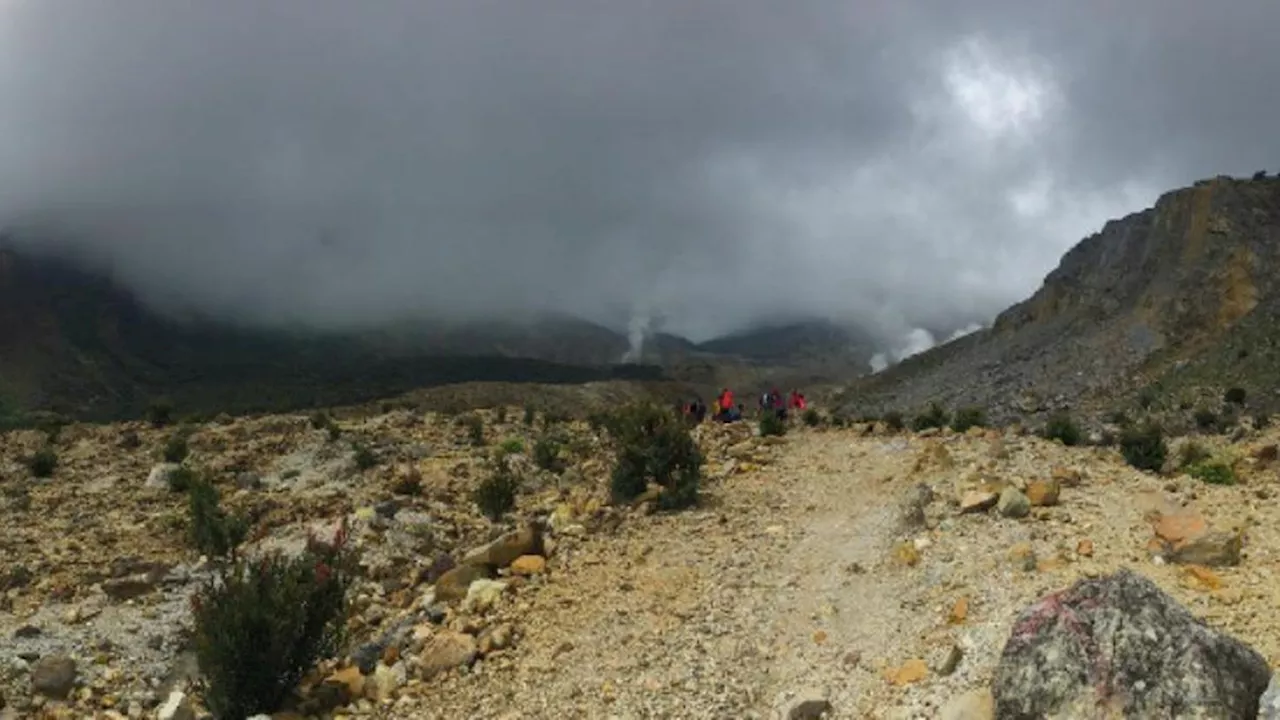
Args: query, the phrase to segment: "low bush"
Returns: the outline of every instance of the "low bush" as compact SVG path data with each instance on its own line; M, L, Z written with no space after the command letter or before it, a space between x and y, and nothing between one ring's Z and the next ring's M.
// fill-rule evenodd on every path
M814 428L820 426L822 423L822 417L816 409L812 408L807 408L802 414L802 420L807 427Z
M343 525L331 543L322 543L310 538L302 555L292 558L276 553L254 560L237 560L206 582L192 599L195 656L203 679L203 701L216 720L236 720L279 710L304 677L321 660L339 655L343 646L349 594L357 566Z
M543 432L534 443L532 454L532 460L537 467L558 474L564 470L564 462L560 456L564 443L562 437L555 433Z
M317 411L310 416L310 424L313 429L319 430L329 428L332 421L329 415L323 411Z
M205 478L197 476L191 479L188 494L190 540L193 546L201 553L211 558L231 557L247 534L247 524L242 517L228 514L221 508L217 489Z
M524 425L528 426L532 426L536 419L536 410L531 406L526 406L523 412L523 416L522 420Z
M34 477L41 478L47 478L52 476L56 468L58 462L58 458L56 453L52 447L46 445L38 450L28 458L26 464L30 472Z
M1075 446L1080 444L1082 440L1082 434L1080 428L1067 413L1056 413L1048 419L1042 434L1047 440L1057 440L1067 446Z
M154 427L162 427L169 424L172 420L174 408L172 402L165 398L161 398L151 402L148 406L145 413L147 421Z
M778 436L779 437L785 435L787 430L786 423L779 417L777 413L766 411L759 417L759 432L762 437Z
M354 445L354 461L357 467L361 472L375 467L378 463L377 457L369 447L361 442Z
M1236 485L1236 475L1230 466L1221 462L1202 462L1187 468L1187 474L1208 484L1221 485Z
M1247 395L1245 389L1238 387L1231 387L1224 394L1224 401L1229 404L1236 405L1244 405Z
M178 493L188 492L196 480L196 476L193 470L184 466L175 469L167 476L168 487L171 492Z
M331 422L327 428L327 437L330 442L336 442L342 436L342 429L335 423Z
M917 432L932 428L942 428L947 426L949 418L948 414L937 402L932 402L926 411L916 416L912 421L912 429Z
M474 446L480 447L485 445L484 423L482 418L478 414L470 413L459 418L457 422L466 429L469 442Z
M1138 469L1159 473L1165 462L1168 451L1161 428L1154 424L1147 424L1142 427L1125 429L1120 438L1120 449L1127 463Z
M506 406L500 406L495 409L495 423L500 424L505 424L507 420L507 410Z
M482 514L492 522L496 522L516 507L516 495L521 481L511 466L507 457L501 453L494 460L494 468L480 483L473 492L473 500Z
M519 454L523 453L525 448L524 441L515 437L504 440L500 447L502 452L508 454Z
M1179 467L1185 468L1196 465L1210 458L1211 454L1204 446L1197 442L1193 441L1187 441L1179 448L1178 459Z
M1151 408L1155 403L1158 398L1158 391L1153 387L1145 387L1139 391L1137 398L1138 403L1141 408L1145 410Z
M181 463L189 456L188 433L181 431L170 434L161 451L162 458L165 462L172 463Z
M1132 420L1124 410L1115 410L1108 414L1107 419L1110 423L1121 427L1125 427L1132 424Z
M393 494L403 496L418 496L422 494L423 488L421 475L416 470L408 474L401 476L393 482L391 490Z
M974 427L985 427L987 423L986 413L983 409L976 407L965 407L957 410L952 419L951 428L958 433L962 433Z
M1193 417L1196 427L1202 432L1208 433L1217 431L1220 426L1220 419L1217 413L1207 409L1202 408L1195 411Z
M606 426L615 443L615 465L611 477L611 490L615 501L631 501L644 492L651 481L663 488L658 505L664 509L677 509L693 505L697 502L703 459L690 434L687 425L670 410L650 404L638 404L625 407L607 419Z
M891 411L885 413L881 419L889 430L895 432L901 432L905 427L905 421L902 413L897 411Z

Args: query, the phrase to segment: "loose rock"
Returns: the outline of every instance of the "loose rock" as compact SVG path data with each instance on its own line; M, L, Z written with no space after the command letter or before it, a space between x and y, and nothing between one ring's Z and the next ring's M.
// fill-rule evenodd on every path
M1203 624L1150 581L1126 569L1106 577L1081 581L1028 607L1019 615L999 661L993 689L997 717L1020 718L1085 716L1106 705L1124 712L1126 717L1256 717L1259 698L1272 676L1264 658L1250 647Z

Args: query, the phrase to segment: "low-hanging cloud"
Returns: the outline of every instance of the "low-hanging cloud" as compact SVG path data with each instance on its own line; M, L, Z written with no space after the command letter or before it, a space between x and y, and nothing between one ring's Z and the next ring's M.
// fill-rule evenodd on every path
M616 3L460 1L234 0L0 1L0 221L46 243L57 236L106 264L156 302L253 321L345 326L424 318L471 319L562 311L627 329L628 318L661 316L666 330L701 338L759 320L811 315L853 321L894 343L917 327L956 327L983 320L1032 291L1064 250L1108 219L1146 206L1166 187L1222 172L1244 174L1280 160L1278 58L1269 30L1280 24L1280 3L1244 0L1220 7L1180 0L1070 3L804 0L785 6L763 0Z

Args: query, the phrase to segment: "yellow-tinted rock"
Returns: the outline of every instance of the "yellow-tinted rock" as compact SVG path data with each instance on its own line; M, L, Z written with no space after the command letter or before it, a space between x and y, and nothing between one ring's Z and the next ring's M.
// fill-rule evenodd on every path
M886 678L890 683L900 686L911 684L923 680L928 674L928 667L924 660L918 659L911 659L898 668L893 668L886 673Z
M541 574L545 572L546 568L546 559L537 555L524 555L513 561L510 567L511 572L516 575L529 576Z
M1032 506L1051 506L1059 504L1060 492L1060 483L1056 480L1051 479L1047 480L1034 480L1028 483L1025 493Z

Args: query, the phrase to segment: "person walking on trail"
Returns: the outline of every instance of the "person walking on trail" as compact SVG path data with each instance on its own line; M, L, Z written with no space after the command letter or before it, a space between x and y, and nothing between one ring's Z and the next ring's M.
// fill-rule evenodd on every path
M724 387L721 392L718 401L722 421L726 421L734 409L733 394L729 387Z

